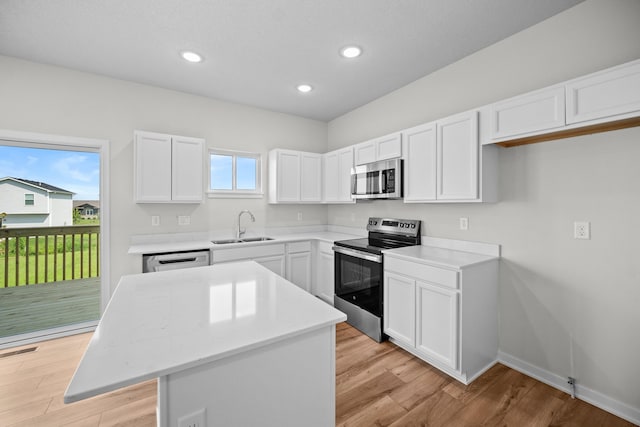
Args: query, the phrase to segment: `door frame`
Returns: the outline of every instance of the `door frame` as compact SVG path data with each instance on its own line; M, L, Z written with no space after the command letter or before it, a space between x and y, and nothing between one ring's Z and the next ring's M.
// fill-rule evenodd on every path
M100 224L100 288L100 313L103 314L110 297L110 246L109 171L110 157L108 140L100 139L35 133L0 129L0 144L22 147L98 152L100 156L100 201L101 205ZM64 327L58 327L47 330L16 336L15 340L0 343L0 348L17 346L39 341L85 332L94 331L99 321L79 323L72 328Z

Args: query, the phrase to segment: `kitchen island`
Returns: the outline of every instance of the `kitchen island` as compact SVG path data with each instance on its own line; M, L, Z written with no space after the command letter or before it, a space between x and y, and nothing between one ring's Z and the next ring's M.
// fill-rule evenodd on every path
M347 319L345 315L255 262L249 261L179 270L123 276L65 393L65 402L69 403L158 377L158 426L178 426L180 422L202 419L206 426L243 426L250 425L273 426L322 426L335 425L335 324Z

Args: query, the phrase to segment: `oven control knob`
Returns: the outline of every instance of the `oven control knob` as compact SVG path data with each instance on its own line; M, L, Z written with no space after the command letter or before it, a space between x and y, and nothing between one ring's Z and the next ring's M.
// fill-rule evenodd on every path
M405 224L403 223L398 224L400 225L400 228L404 228L405 226Z
M411 224L411 228L415 228L417 226L415 224Z

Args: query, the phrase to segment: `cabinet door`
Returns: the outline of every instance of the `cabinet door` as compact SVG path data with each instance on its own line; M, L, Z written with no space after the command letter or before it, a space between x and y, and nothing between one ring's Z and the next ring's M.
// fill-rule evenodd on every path
M338 168L337 172L339 192L338 193L338 201L345 202L355 203L355 200L351 196L351 170L353 166L354 159L353 158L353 148L347 148L338 152Z
M394 338L412 347L415 347L415 281L409 278L391 273L385 272L384 277L384 294L383 298L384 304L383 327L385 333Z
M286 263L287 273L287 279L309 293L311 290L311 252L301 252L297 253L288 254Z
M316 280L314 286L314 294L325 301L333 305L334 291L334 268L335 270L333 252L331 249L331 245L321 243L320 242L316 260Z
M355 146L355 164L358 165L375 162L377 158L376 145L375 141L367 141L369 142L362 143Z
M395 133L390 135L376 139L376 154L377 152L376 160L385 160L389 159L398 158L402 156L402 133Z
M277 200L280 202L296 202L300 200L300 153L288 151L279 151L277 154Z
M300 153L300 201L307 202L320 202L322 199L322 155L313 153Z
M640 60L632 63L623 65L610 70L601 72L569 82L566 87L567 105L567 120L568 124L607 117L636 111L640 111Z
M497 139L538 132L550 129L561 127L565 125L565 94L564 87L560 86L523 95L493 104L491 108L491 139Z
M146 132L136 132L134 138L135 180L135 196L136 202L145 202L149 203L160 202L167 202L171 201L172 193L171 187L172 175L172 144L170 135L158 134Z
M203 196L203 159L204 141L200 139L174 136L172 140L172 200L184 202L202 202Z
M453 369L458 370L458 292L418 281L416 285L416 305L415 303L417 329L416 334L416 348L422 353L443 363Z
M443 200L473 200L478 198L478 154L479 150L478 131L478 118L477 111L453 116L437 122L437 169L438 173L437 198Z
M339 153L336 151L325 154L324 158L323 167L324 189L324 202L335 202L339 200L339 190L340 192L339 183Z
M404 165L404 202L436 200L437 155L436 154L436 123L430 123L410 129L403 132L404 149L405 156Z
M277 255L275 256L254 258L253 260L258 263L262 265L273 272L285 278L285 255Z

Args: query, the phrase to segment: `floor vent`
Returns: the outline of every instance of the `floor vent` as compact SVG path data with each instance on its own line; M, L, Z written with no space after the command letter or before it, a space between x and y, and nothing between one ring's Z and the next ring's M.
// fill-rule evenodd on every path
M18 350L0 354L0 358L4 358L12 356L31 352L36 351L38 347L28 347L30 348L26 348Z

